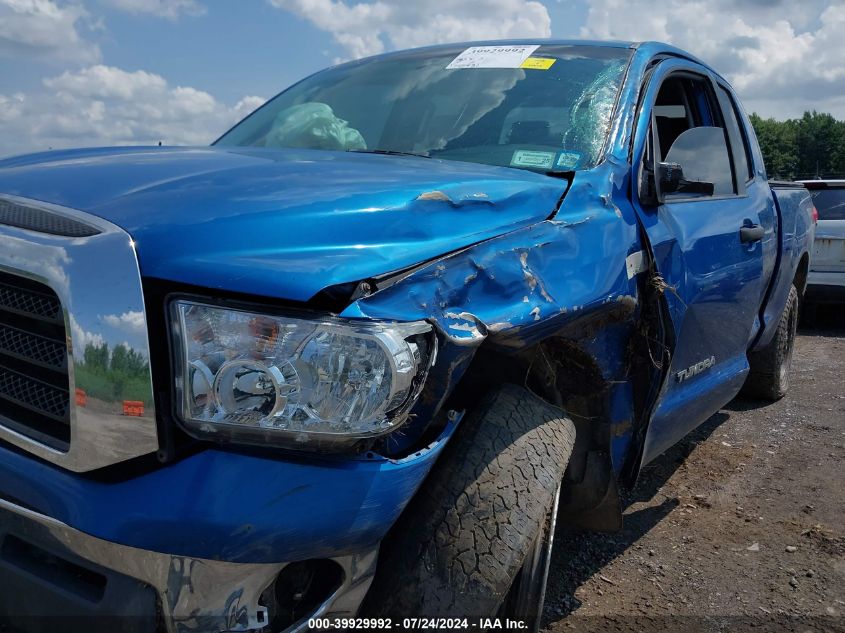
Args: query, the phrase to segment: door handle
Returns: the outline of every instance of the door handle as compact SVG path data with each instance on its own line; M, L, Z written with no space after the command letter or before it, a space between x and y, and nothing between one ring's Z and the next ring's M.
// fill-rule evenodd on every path
M744 226L740 228L740 238L742 243L748 243L762 240L765 234L765 231L763 227L759 225L751 225L749 226Z

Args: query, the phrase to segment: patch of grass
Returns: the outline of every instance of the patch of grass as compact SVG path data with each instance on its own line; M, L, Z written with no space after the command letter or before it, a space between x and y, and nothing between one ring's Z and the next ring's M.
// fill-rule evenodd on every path
M152 405L152 394L149 382L145 375L132 375L121 371L87 367L86 363L75 367L75 379L76 387L85 391L88 396L109 402L121 402L126 400L143 401L146 407Z

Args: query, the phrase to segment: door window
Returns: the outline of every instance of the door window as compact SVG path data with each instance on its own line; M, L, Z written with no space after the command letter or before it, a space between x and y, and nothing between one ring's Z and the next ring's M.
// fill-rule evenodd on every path
M713 183L713 196L736 195L732 164L722 117L707 81L684 74L670 77L664 81L658 94L653 111L653 123L657 142L658 162L679 164L683 172L683 178L688 181ZM666 200L695 197L709 197L705 194L684 193L667 194Z
M754 178L753 163L751 151L747 135L745 129L740 123L739 109L736 101L726 88L719 84L718 89L723 100L724 108L723 107L724 119L730 129L734 130L735 138L741 142L742 146L742 151L735 153L737 165L737 174L742 177L750 180Z

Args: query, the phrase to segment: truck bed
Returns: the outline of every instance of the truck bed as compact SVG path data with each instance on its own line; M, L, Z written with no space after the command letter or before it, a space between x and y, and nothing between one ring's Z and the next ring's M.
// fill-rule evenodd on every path
M810 260L805 255L802 259L803 247L808 236L811 243L815 228L812 218L812 200L808 190L800 183L773 180L769 182L773 193L777 216L778 236L778 249L775 273L770 283L761 311L760 317L762 326L757 339L752 347L758 349L765 345L771 340L787 300L790 286L796 277L802 282L798 292L803 295Z

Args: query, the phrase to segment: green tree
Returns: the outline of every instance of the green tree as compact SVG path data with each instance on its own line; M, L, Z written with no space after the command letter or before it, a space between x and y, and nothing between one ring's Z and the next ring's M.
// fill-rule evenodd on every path
M769 178L796 179L808 179L816 177L828 178L845 176L845 121L839 121L829 113L804 112L802 118L779 121L772 118L764 119L753 113L750 118L759 142Z
M76 386L86 392L90 397L111 402L119 402L123 400L141 400L148 404L152 402L152 394L149 387L149 364L146 357L123 344L119 344L110 349L106 342L99 345L88 343L83 352L83 364L77 366L75 374Z
M829 175L836 172L835 157L842 141L841 134L842 124L829 114L824 114L815 111L804 113L803 117L795 122L796 128L796 138L798 150L798 176L804 178Z
M88 343L85 348L83 354L84 363L91 369L95 371L106 371L109 366L109 351L108 346L105 342L99 345Z
M117 345L112 349L112 354L110 368L112 372L125 374L127 372L128 354L127 348L123 345Z
M793 121L778 121L772 118L763 119L755 113L750 116L764 159L767 173L770 178L793 179L796 175L799 163L799 155L796 137L796 127Z

